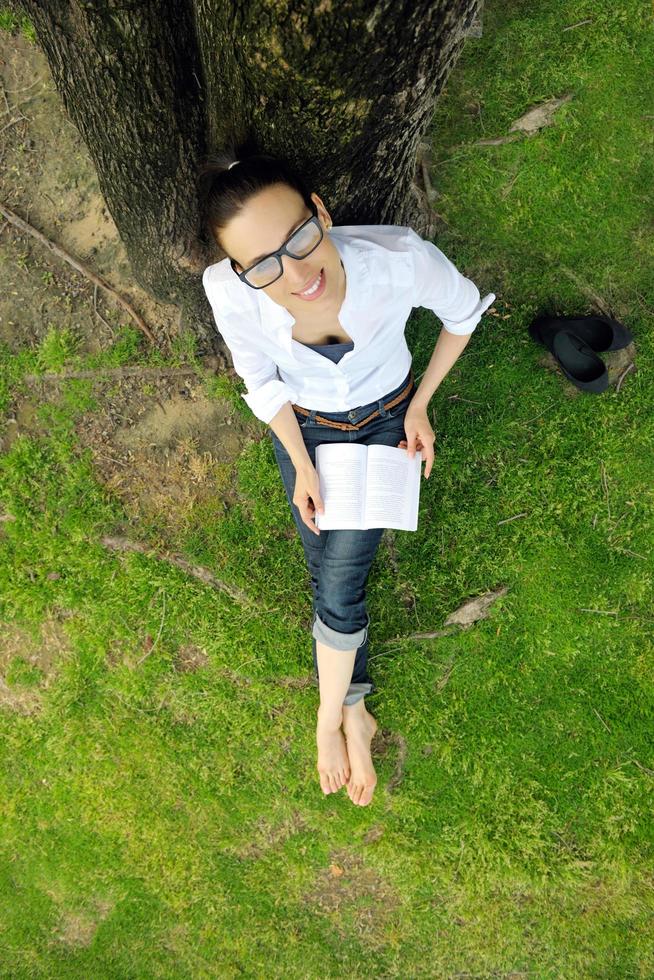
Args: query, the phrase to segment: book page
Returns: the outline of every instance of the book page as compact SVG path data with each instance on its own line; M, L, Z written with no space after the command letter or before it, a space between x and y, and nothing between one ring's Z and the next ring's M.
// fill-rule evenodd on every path
M325 443L316 447L316 469L319 477L320 491L325 509L324 514L316 513L315 522L318 529L363 529L364 492L366 476L366 446L346 443Z
M381 527L417 531L422 453L417 451L412 459L405 449L380 445L370 445L368 449L366 504L364 514L364 527L369 528Z

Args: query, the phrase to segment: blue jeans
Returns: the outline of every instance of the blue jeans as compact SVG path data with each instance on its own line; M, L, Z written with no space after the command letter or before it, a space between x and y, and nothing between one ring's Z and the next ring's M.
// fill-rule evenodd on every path
M318 680L316 639L337 650L356 650L352 678L343 704L350 705L376 690L367 670L369 617L366 608L366 585L368 574L384 529L338 529L322 530L318 536L306 526L292 500L295 488L296 471L290 456L274 432L269 429L275 454L293 517L301 538L311 581L314 615L312 628L314 669ZM395 446L405 437L404 417L415 390L415 383L406 397L389 411L382 407L402 391L410 379L408 375L399 386L378 400L346 412L330 413L315 409L307 416L295 412L308 454L315 467L315 448L322 443L341 442ZM381 414L358 430L339 430L315 421L316 414L332 420L357 423L369 415L378 408Z

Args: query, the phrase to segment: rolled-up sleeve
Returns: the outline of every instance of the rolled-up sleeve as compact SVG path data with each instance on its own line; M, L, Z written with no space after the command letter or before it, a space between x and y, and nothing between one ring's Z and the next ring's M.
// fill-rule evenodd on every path
M461 273L436 245L421 238L414 230L408 228L408 242L414 261L414 306L432 310L441 320L445 329L451 333L461 335L469 334L473 332L486 309L497 299L494 293L488 293L482 299L476 285Z
M235 371L243 380L248 390L242 396L256 417L268 424L287 401L295 402L298 396L296 391L279 377L277 366L267 355L244 344L241 338L230 337L222 333L225 341L230 350Z
M231 354L234 369L244 382L248 391L242 396L256 417L268 424L287 401L295 402L298 396L296 391L279 377L277 365L268 355L246 339L244 333L238 332L227 325L229 317L218 310L218 302L203 279L205 288L213 313L217 329L223 338Z

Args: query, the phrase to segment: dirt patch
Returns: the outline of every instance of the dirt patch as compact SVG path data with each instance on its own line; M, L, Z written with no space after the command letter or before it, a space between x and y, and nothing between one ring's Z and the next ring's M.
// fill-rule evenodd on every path
M394 770L386 785L386 792L390 794L395 791L403 779L407 753L407 742L401 734L384 728L376 731L371 744L371 754L374 759L384 760L395 755Z
M278 822L274 822L270 817L262 817L253 827L248 829L247 835L249 839L247 843L232 850L235 856L244 859L255 859L261 857L272 849L279 846L296 834L304 832L308 829L305 819L298 810L293 810L290 815Z
M61 624L56 619L48 619L43 622L37 635L25 627L9 624L3 625L0 640L0 671L5 671L13 657L18 655L47 675L51 674L62 653L69 649L69 642Z
M80 217L68 224L65 233L69 243L68 250L79 256L87 256L96 251L100 251L116 243L118 236L116 227L108 212L103 198L100 193L90 193L86 202L85 213Z
M9 710L21 715L32 715L38 713L42 707L42 699L39 693L30 689L20 688L16 688L8 685L0 674L0 710Z
M242 436L234 422L230 409L222 402L211 401L191 383L170 392L166 403L158 401L154 404L137 406L136 410L141 416L132 424L117 430L114 440L115 444L127 450L136 451L153 448L157 450L173 450L183 443L189 446L192 441L198 453L214 453L220 458L237 456L242 448Z
M173 659L173 665L175 670L181 673L191 673L196 671L207 665L209 660L205 650L194 644L183 644L176 652Z
M27 715L38 713L43 704L42 692L49 687L63 658L70 655L69 641L60 623L54 619L46 619L41 626L39 632L35 633L26 628L11 624L0 624L0 710L4 709ZM30 683L21 682L21 672L29 675Z
M61 920L55 933L55 938L64 945L71 948L89 947L97 929L97 923L92 919L84 915L68 913Z
M13 410L7 415L7 423L4 433L0 434L0 453L8 451L18 436L27 434L37 437L46 433L46 427L39 417L38 412L41 402L36 398L28 397L16 403Z
M353 935L364 945L375 947L388 940L387 930L391 927L395 913L401 906L400 897L376 870L366 865L363 857L354 850L340 849L332 852L328 866L320 872L314 887L303 896L304 901L315 913L325 915L344 940L351 940Z
M96 909L93 913L85 912L76 913L69 911L63 913L58 924L53 931L53 938L56 944L60 944L70 949L86 948L91 945L98 928L114 907L113 903L102 901L96 901Z
M138 520L148 518L175 528L182 524L190 508L203 501L214 499L217 507L222 510L238 499L235 463L247 444L262 437L256 423L242 418L227 400L207 398L200 376L130 376L103 380L100 374L93 385L94 408L78 417L75 428L79 446L90 451L98 480L119 497L131 518ZM39 417L39 407L47 401L58 401L61 386L39 381L29 396L14 403L8 412L5 430L0 436L0 453L7 452L19 436L39 437L47 434L47 424Z
M79 443L90 450L99 480L121 499L129 516L138 520L152 517L172 528L180 527L190 509L201 502L213 499L223 508L237 498L235 462L247 444L259 436L254 425L240 418L229 403L207 398L201 380L191 377L182 380L163 377L144 381L135 377L96 385L98 404L94 410L81 416L75 426Z

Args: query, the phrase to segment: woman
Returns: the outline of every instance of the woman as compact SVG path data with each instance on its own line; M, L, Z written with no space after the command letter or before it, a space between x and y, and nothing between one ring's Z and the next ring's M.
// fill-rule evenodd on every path
M365 582L384 529L318 531L314 515L323 508L315 465L315 446L325 442L381 443L423 453L426 479L432 469L434 434L427 415L428 400L462 352L483 313L496 297L491 293L480 300L479 290L431 243L423 240L409 227L374 225L334 226L322 200L285 161L262 154L237 160L226 154L209 158L202 169L200 187L207 229L226 258L206 268L202 279L218 328L232 354L234 367L247 386L246 402L258 418L269 425L276 459L306 557L313 596L313 655L320 695L316 732L320 783L325 795L345 785L352 803L364 806L371 802L376 782L369 746L378 724L365 707L364 696L375 689L367 671L369 617L365 605ZM414 306L431 308L445 324L419 387L415 386L403 328Z

